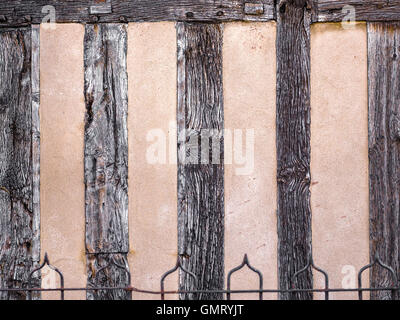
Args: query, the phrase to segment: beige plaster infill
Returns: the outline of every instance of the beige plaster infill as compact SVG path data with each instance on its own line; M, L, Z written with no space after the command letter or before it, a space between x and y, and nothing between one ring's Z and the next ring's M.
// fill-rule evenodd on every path
M332 288L354 283L355 271L368 262L368 161L366 35L365 24L360 23L352 29L344 30L340 24L317 24L312 27L311 40L312 173L313 246L315 263L329 272ZM129 220L131 252L129 258L133 286L158 291L160 276L175 265L177 254L177 203L176 130L171 124L176 124L176 32L174 22L128 24L128 58L129 96L128 122L129 138ZM254 129L254 169L246 175L239 175L237 169L243 166L234 162L225 166L225 272L241 263L244 253L248 254L251 263L264 274L264 288L277 288L276 174L275 119L276 58L275 51L276 24L271 23L229 23L224 25L224 90L225 128L231 132L240 128L245 138L247 130ZM52 263L62 270L68 287L86 287L84 243L84 192L83 169L84 100L83 93L83 44L84 26L77 24L56 25L56 30L41 29L41 230L42 252L48 251ZM242 272L232 279L232 288L257 288L257 278L249 272ZM163 141L166 149L165 162L154 164L149 161L154 145ZM167 282L166 289L177 289L177 274ZM133 294L135 299L160 299L157 295ZM66 293L67 298L85 299L85 293ZM331 294L335 298L355 298L357 294ZM257 295L237 295L232 298L256 299ZM316 276L315 287L322 287L321 277ZM57 298L57 294L45 294L44 298ZM243 138L243 149L250 142ZM47 275L43 281L49 284L51 279ZM275 294L264 298L276 298ZM230 137L225 136L225 145Z
M47 251L51 263L59 268L64 274L66 287L86 287L85 242L85 216L83 168L84 116L85 108L83 92L83 46L84 26L79 24L56 24L54 30L49 29L42 26L40 30L40 90L41 158L41 236L42 258ZM43 287L54 287L59 282L55 282L55 274L44 270L42 283ZM85 292L66 292L65 299L85 299ZM59 293L43 293L43 299L59 299Z
M367 78L367 40L365 23L357 23L353 28L345 29L339 24L316 24L312 26L311 33L311 170L312 179L311 200L313 217L312 224L314 261L318 266L327 271L330 277L330 288L357 287L356 279L358 270L369 262L368 151L368 107ZM337 299L357 299L357 293L332 293L331 297ZM322 278L315 273L315 287L323 288ZM368 286L367 274L363 282ZM321 294L316 297L322 298Z
M224 26L223 70L224 84L224 106L225 126L232 134L236 128L242 130L243 144L238 149L245 150L246 144L254 143L254 169L241 176L237 169L243 167L235 161L235 154L238 150L234 147L233 164L225 164L225 270L227 275L229 270L238 265L242 262L244 254L247 253L251 264L262 272L264 276L264 288L277 288L277 232L276 209L276 150L275 135L276 127L275 123L276 115L276 52L275 48L276 30L276 23L268 23L229 23ZM258 289L258 279L255 274L245 269L235 275L232 279L232 289ZM258 294L239 294L232 295L232 299L258 299ZM246 130L254 129L254 141L246 141ZM277 299L275 294L266 294L264 299ZM228 149L229 136L225 134L225 149Z
M132 284L137 288L159 291L161 274L175 266L177 257L177 176L176 153L176 129L170 127L171 124L176 126L176 67L176 33L175 24L170 21L160 23L129 23L128 34L128 56L129 98L128 119L129 141L129 199L130 243L131 251L129 257L129 262L132 274ZM177 272L166 283L166 290L178 290ZM160 299L159 295L133 293L133 299ZM153 152L158 145L162 153ZM178 298L175 296L166 296L167 299ZM152 163L155 159L159 163Z

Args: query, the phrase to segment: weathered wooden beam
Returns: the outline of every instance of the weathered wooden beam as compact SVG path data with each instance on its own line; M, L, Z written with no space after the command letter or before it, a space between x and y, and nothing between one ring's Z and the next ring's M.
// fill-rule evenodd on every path
M222 0L218 2L211 0L196 1L192 0L105 0L101 1L95 0L86 1L78 0L61 1L57 0L11 0L0 2L0 27L21 26L41 23L43 19L48 20L51 9L47 6L52 6L55 11L55 23L108 23L154 21L222 22L231 21L267 21L276 19L273 0ZM312 10L312 22L339 22L348 17L349 13L345 6L354 6L356 21L400 21L400 0L309 0L305 5Z
M0 2L0 26L18 26L32 23L39 24L50 12L48 6L54 6L57 23L107 23L153 21L226 21L267 21L273 19L273 0L201 0L109 0L105 1L93 0L88 1L76 0L63 1L55 0L11 0ZM262 5L262 9L245 13L245 4L257 3Z
M273 0L222 0L218 2L211 0L196 1L192 0L105 0L101 1L95 0L86 1L78 0L61 1L57 0L11 0L0 2L0 27L23 26L42 23L43 19L47 21L52 11L48 6L53 6L55 14L55 23L108 23L154 21L222 22L231 21L268 21L276 18ZM305 5L312 10L312 22L339 22L348 17L349 13L345 6L354 6L356 21L393 21L400 20L400 0L308 0Z
M202 290L223 289L224 283L224 207L223 120L222 59L222 39L223 35L222 24L212 24L186 23L182 22L177 24L178 58L178 109L177 113L178 125L178 238L179 254L185 268L197 276L197 283L188 274L180 273L179 290ZM180 299L222 299L222 294L182 294Z
M397 277L400 271L399 252L400 186L400 45L400 22L395 23L368 23L368 67L369 89L369 165L370 187L370 249L371 261L375 260L376 255L386 264L395 270ZM388 272L378 266L373 266L370 275L370 284L372 288L396 286ZM391 299L391 291L371 292L371 299Z
M37 268L40 260L40 251L41 247L40 236L40 224L41 220L40 215L40 137L40 26L37 25L32 26L31 67L31 72L32 108L32 177L32 228L34 236L32 254L32 258L34 262L34 267ZM39 285L41 277L41 273L34 275L38 282ZM31 297L36 298L40 297L40 293L33 293Z
M86 105L84 166L85 170L86 235L87 264L88 278L88 286L127 286L130 282L128 274L116 265L128 268L127 255L129 251L128 230L128 150L127 127L127 74L126 65L127 43L127 32L125 24L108 24L94 25L86 25L84 43L84 61L85 77L84 88ZM131 294L121 290L111 291L88 292L87 299L130 299ZM109 266L100 272L105 266Z
M338 0L319 0L315 2L315 15L313 15L313 22L339 22L349 17L349 13L353 12L344 6L351 6L354 8L355 18L356 21L393 21L395 20L400 21L400 0Z
M38 156L38 102L37 98L38 84L38 36L37 31L30 28L0 30L0 288L19 288L26 287L29 274L38 264L40 256L39 224L40 222L38 202L39 197ZM29 295L25 292L15 292L9 293L1 292L0 299L25 300ZM40 275L36 274L32 286L40 286ZM39 294L33 294L33 298L39 298Z
M277 2L277 156L278 166L277 171L278 191L278 269L280 289L298 288L305 289L312 288L313 283L311 270L302 274L293 281L294 273L307 265L311 250L311 228L310 185L310 33L311 11L305 7L305 0L282 0ZM313 294L307 293L299 294L281 294L280 299L311 299Z

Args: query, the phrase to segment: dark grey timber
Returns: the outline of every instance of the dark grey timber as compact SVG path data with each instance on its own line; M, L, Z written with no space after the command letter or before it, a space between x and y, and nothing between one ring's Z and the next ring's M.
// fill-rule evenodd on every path
M178 129L178 246L179 255L185 268L196 275L197 282L187 274L181 272L179 282L179 290L209 290L222 289L224 285L224 207L223 120L222 53L223 30L220 24L185 23L177 23L178 59L178 109L177 113ZM222 293L208 293L206 294L182 294L180 299L222 299ZM191 152L190 146L199 146L199 153ZM204 138L209 135L210 139Z
M276 19L276 13L274 9L275 0L200 0L107 0L102 2L97 0L84 1L78 0L61 1L57 0L9 0L0 2L0 26L22 26L32 24L39 24L49 13L44 7L49 5L54 7L56 14L56 23L108 23L154 21L220 22L235 21L267 21ZM400 0L308 0L305 6L312 10L312 22L340 22L349 15L344 6L352 6L356 12L356 21L389 21L400 20Z
M0 2L0 26L18 26L33 23L41 23L43 18L49 14L46 10L42 11L45 6L53 6L56 11L56 23L108 23L154 21L208 21L212 22L231 21L244 21L248 20L265 21L273 19L273 0L258 0L254 1L234 0L115 0L109 0L105 3L97 0L84 1L74 0L65 1L55 0L9 0ZM263 10L256 13L245 14L245 3L257 3L263 5Z
M342 1L334 0L320 0L314 1L316 6L315 11L315 17L313 14L313 22L339 22L348 17L350 11L344 6L352 6L354 9L356 21L385 21L400 20L400 0L346 0Z
M32 269L38 266L40 255L40 216L38 204L39 194L38 167L39 167L37 153L39 140L38 133L38 102L37 98L38 84L38 33L29 28L5 29L0 30L0 288L26 288L29 274ZM0 294L0 299L25 300L28 296L26 292L4 292ZM39 287L40 283L39 275L35 275L31 285ZM40 298L39 294L34 294L33 299Z
M40 180L40 115L39 111L40 105L40 25L32 25L31 70L32 110L32 183L33 221L32 228L35 236L35 240L33 243L32 257L34 262L35 267L37 267L40 259ZM31 297L36 298L41 295L38 293L33 293ZM41 275L36 273L33 277L40 279Z
M86 240L88 280L88 286L127 286L129 282L128 274L122 269L117 267L115 263L128 269L127 255L129 251L128 229L128 156L127 119L127 74L126 65L127 43L127 33L125 24L108 24L96 25L86 25L84 43L84 62L85 76L84 89L86 106L85 127L85 147L84 156L85 176ZM121 290L109 291L88 292L87 299L130 299L131 294ZM110 266L101 272L98 270L108 265Z
M369 160L370 194L370 249L371 261L373 261L376 255L386 264L394 269L397 275L399 271L399 226L400 204L400 23L368 23L368 67L369 89ZM370 288L396 286L391 277L384 269L375 266L371 269L370 278ZM391 299L391 291L371 292L371 299ZM394 298L398 299L398 294Z
M310 186L310 29L311 11L306 8L305 1L297 0L282 0L277 2L277 156L278 166L277 170L278 190L278 269L280 289L297 288L301 289L312 288L313 284L311 271L307 271L292 281L294 273L307 265L308 258L311 253L311 229ZM312 299L312 293L299 293L297 294L281 294L280 299Z

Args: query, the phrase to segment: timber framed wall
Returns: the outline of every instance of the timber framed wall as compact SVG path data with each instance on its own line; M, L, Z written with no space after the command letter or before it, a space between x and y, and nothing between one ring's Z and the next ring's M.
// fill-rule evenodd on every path
M185 267L199 278L197 284L181 273L179 283L181 289L223 289L224 272L224 109L222 57L224 22L247 21L262 22L277 21L276 52L276 116L278 267L280 289L313 287L313 275L309 270L292 282L293 276L312 256L312 243L310 191L311 180L310 105L310 27L314 22L339 22L346 19L345 5L354 8L355 20L368 22L369 172L370 251L371 261L377 256L399 273L398 241L399 204L400 76L400 1L329 1L325 0L201 1L121 1L117 0L93 1L29 1L11 0L0 3L0 64L7 67L0 70L0 123L2 127L0 169L1 222L0 262L11 267L0 269L0 284L5 287L25 285L27 272L38 264L40 253L39 170L40 166L39 119L39 40L38 25L54 10L54 23L85 23L84 55L85 61L85 151L84 156L87 282L89 286L102 284L127 285L130 280L121 272L117 272L120 266L128 267L129 240L128 233L128 168L126 31L128 22L177 21L177 132L178 165L177 169L178 253ZM202 130L208 131L210 144L201 146L199 154L187 155L187 144L197 140ZM390 283L389 275L373 267L370 279L372 288ZM89 299L130 299L129 295L121 293L111 295L102 292L97 296L88 295ZM312 299L311 293L298 294L281 294L280 299ZM221 299L221 295L181 295L181 299ZM98 276L98 270L109 263L115 264L115 272L107 271ZM388 294L372 295L373 298L390 298ZM25 299L24 297L9 295L1 298Z

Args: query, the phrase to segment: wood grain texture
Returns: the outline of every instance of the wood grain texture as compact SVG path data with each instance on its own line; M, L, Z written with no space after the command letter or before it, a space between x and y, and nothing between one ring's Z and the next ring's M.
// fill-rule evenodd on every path
M88 279L88 286L125 286L129 284L128 274L121 269L112 264L104 273L98 274L99 269L114 261L128 269L127 255L129 251L128 230L128 151L127 128L127 74L126 67L127 37L126 24L106 24L104 25L87 25L85 29L84 48L84 67L85 71L84 88L86 106L85 127L85 146L84 150L86 221L86 240ZM130 294L120 290L112 292L88 292L87 299L130 299Z
M62 1L56 0L11 0L0 2L0 26L12 26L23 25L33 23L41 23L43 18L48 15L48 11L42 12L42 8L49 5L55 8L57 23L68 23L77 22L81 23L94 22L105 22L109 23L151 21L243 21L248 20L267 21L273 19L273 0L243 1L245 0L222 0L218 1L210 0L155 0L110 0L104 5L104 1L94 0L87 1L77 0ZM264 4L264 12L257 15L244 13L245 2L256 2ZM109 10L111 4L111 13L107 13ZM101 10L102 4L106 9Z
M40 115L39 111L40 105L40 25L32 25L32 45L31 66L32 114L32 190L33 212L33 223L32 228L37 240L33 242L32 258L35 263L40 260L40 249L41 243L39 239L40 237L40 225L41 221L40 212L40 139Z
M277 154L278 167L277 171L278 191L278 268L280 289L299 288L305 289L313 287L312 273L308 271L299 276L296 281L292 281L294 273L307 265L308 258L311 253L311 229L310 186L310 27L311 13L305 6L305 1L299 0L282 0L277 3ZM307 293L299 294L281 294L280 299L311 299L313 294Z
M33 268L37 267L40 254L39 231L39 215L37 203L38 192L37 157L33 158L33 153L37 154L37 141L36 136L34 146L32 136L36 133L37 109L38 104L32 104L32 84L37 89L36 83L38 66L35 65L38 46L37 37L34 33L34 43L32 47L32 34L31 27L11 30L0 30L0 288L17 288L26 287L28 275ZM0 293L0 299L21 300L27 299L27 292L15 292L11 293ZM31 285L40 286L40 279L37 274ZM33 47L35 60L31 60ZM31 74L32 66L34 70L33 78ZM34 294L34 299L40 296Z
M350 6L354 7L356 21L385 21L400 20L400 0L325 0L315 1L315 15L313 15L313 22L340 22L350 13L343 8L346 6Z
M0 2L0 26L25 26L32 23L39 24L48 15L48 11L41 12L45 6L52 5L56 11L56 23L107 23L153 21L194 21L201 22L252 21L267 21L276 19L273 0L222 0L217 2L213 0L205 0L201 1L189 0L109 0L105 1L93 0L88 1L76 0L63 1L57 0L10 0ZM343 8L348 5L355 7L356 21L387 21L400 20L400 0L308 0L306 6L312 10L312 22L341 22L349 13ZM253 5L262 3L264 11L256 10L249 10Z
M178 252L185 268L197 275L197 285L188 274L180 273L179 290L203 290L222 289L224 285L224 176L223 153L223 120L222 55L222 25L215 24L183 23L177 23L178 55L178 110L177 114L178 124ZM180 299L222 299L222 294L182 294ZM190 152L190 146L198 146L201 134L203 138L209 134L212 138L212 142L207 146L202 144L197 155ZM213 153L217 158L212 158Z
M399 231L400 197L400 45L400 23L368 23L368 66L369 88L369 160L370 182L370 248L371 262L377 253L382 261L393 268L397 275L399 274ZM370 276L370 287L387 287L396 285L386 271L378 267L373 267ZM391 299L391 291L371 293L371 299Z

